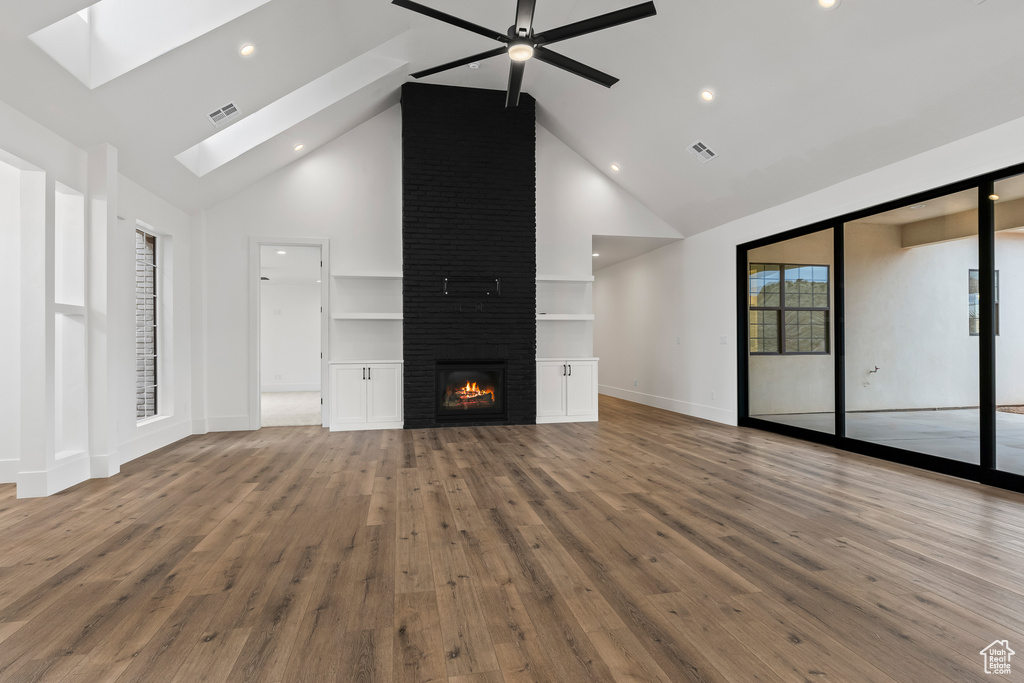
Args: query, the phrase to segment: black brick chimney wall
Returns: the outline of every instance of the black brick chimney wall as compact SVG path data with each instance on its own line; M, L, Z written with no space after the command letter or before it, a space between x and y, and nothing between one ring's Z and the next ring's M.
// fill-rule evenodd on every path
M504 109L505 92L410 83L402 88L403 154L403 262L404 422L406 429L439 426L435 419L435 364L438 359L507 360L507 421L498 424L534 424L536 417L536 168L535 100L524 93L517 108ZM444 277L458 278L453 295L444 296ZM501 295L485 294L499 278Z

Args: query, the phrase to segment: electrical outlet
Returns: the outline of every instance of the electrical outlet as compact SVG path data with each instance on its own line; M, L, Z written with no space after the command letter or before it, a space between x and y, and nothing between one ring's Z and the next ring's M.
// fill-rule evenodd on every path
M681 345L681 339L678 335L676 338L676 346Z
M713 389L711 392L711 397L712 401L715 401L716 399L716 393Z
M723 335L721 336L720 337L720 345L727 345L727 336Z
M634 387L638 387L638 378L635 378L634 381Z
M282 375L280 374L275 374L274 377L275 380L280 380L282 379Z

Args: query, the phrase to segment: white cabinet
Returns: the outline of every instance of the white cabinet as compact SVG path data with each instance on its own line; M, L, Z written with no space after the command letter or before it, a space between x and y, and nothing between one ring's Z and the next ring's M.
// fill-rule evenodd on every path
M596 421L598 417L598 378L597 374L598 358L579 358L575 359L537 359L537 423Z
M331 431L402 428L402 364L398 362L372 362L330 363L330 427Z

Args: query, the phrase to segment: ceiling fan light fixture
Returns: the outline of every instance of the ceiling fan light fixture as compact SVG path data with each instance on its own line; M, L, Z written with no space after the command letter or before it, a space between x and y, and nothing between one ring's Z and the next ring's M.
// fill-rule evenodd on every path
M523 42L517 41L510 44L508 51L509 56L513 61L524 62L532 58L534 51L533 46L528 42Z

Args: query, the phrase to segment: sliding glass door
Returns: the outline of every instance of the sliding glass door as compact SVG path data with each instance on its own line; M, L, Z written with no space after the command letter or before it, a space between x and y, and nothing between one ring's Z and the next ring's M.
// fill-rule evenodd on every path
M996 409L995 468L1001 471L1024 476L1024 174L996 181L993 186L995 271L993 285L995 341L995 401Z
M835 432L833 329L831 312L833 299L833 230L828 229L747 251L749 402L750 414L764 420L831 434Z
M846 436L852 439L976 465L980 463L979 354L976 300L978 266L978 189L970 189L908 204L845 223L845 384Z

